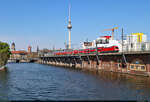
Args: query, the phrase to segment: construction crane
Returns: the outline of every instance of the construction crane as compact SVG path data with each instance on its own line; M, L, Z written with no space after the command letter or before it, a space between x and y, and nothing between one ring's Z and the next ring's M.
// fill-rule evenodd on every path
M112 41L114 38L114 30L119 28L117 27L115 27L111 29L105 29L102 31L112 31Z

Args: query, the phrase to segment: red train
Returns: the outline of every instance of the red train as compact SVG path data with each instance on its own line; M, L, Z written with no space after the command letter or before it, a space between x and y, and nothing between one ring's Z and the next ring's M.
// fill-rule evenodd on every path
M53 53L55 54L53 55L70 55L83 54L96 54L96 48L91 48L87 49L75 50L65 50ZM110 53L115 52L119 52L119 50L118 46L112 46L110 47L98 47L97 49L98 53L109 53L112 52Z

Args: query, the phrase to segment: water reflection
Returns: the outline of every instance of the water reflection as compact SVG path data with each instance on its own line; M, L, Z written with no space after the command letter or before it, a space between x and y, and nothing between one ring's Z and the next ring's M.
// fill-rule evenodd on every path
M6 86L8 79L8 71L6 67L5 69L0 71L0 85L2 86Z
M0 71L0 100L2 96L4 100L6 96L6 100L7 98L9 89L8 85L9 87L8 82L8 77L9 73L7 67L5 69Z
M123 94L125 92L122 89L121 83L123 86L123 88L127 88L125 89L130 90L133 92L133 96L136 96L136 99L143 100L149 100L150 94L150 78L148 77L142 76L138 76L126 74L117 73L113 72L103 71L86 70L83 71L87 73L87 74L91 74L98 78L98 79L103 80L106 84L106 82L110 82L114 84L119 87Z

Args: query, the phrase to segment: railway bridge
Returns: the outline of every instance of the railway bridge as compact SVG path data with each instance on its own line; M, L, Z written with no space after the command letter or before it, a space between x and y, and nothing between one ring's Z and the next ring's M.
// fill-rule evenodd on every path
M62 55L40 56L38 62L42 64L46 64L58 66L70 67L80 69L98 70L102 70L107 71L117 72L131 74L139 75L150 76L150 51L145 51L143 52L139 51L129 52L120 53L122 52L112 53L104 53L90 54L86 54L66 55Z

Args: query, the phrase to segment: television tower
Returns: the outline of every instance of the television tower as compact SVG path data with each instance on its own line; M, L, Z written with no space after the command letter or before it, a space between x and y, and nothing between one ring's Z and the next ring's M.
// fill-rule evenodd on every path
M71 49L71 29L72 27L71 22L70 9L71 8L69 4L69 22L67 28L68 28L69 38L68 48Z

